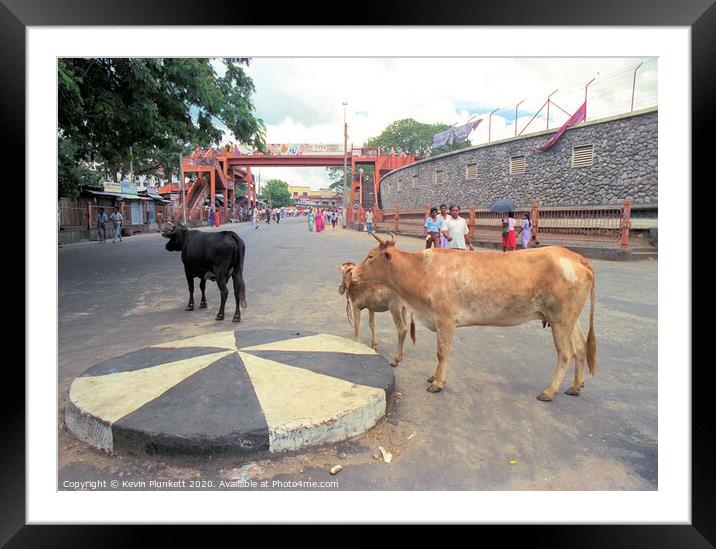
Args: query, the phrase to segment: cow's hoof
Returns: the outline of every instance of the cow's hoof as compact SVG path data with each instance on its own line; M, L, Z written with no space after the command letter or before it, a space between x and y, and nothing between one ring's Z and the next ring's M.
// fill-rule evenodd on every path
M435 380L435 376L431 376L431 377L427 379L428 384L429 383L431 383Z
M537 400L548 402L553 400L553 397L551 397L545 393L544 392L535 398L539 399Z
M201 302L200 307L201 308L207 308L207 302Z
M215 319L215 320L219 321L224 320L224 315L222 314L218 314Z
M190 311L194 310L194 306L192 305L190 305L185 308L186 311Z
M580 395L580 391L571 387L565 391L565 394L573 396L578 396Z
M437 393L442 391L442 387L440 387L434 384L431 384L427 389L427 391L433 393Z
M378 346L377 342L371 344L371 348L374 350L376 350Z
M235 315L232 320L232 322L239 322L241 321L241 317L237 315Z
M394 368L398 366L399 364L399 360L394 359L390 361L390 366Z

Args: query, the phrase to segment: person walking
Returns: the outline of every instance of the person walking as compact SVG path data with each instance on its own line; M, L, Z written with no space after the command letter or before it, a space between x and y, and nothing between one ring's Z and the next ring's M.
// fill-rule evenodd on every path
M97 215L97 226L98 230L99 244L104 243L106 238L106 226L108 218L103 208L99 208L99 211Z
M445 221L449 217L447 205L442 203L439 207L440 212L437 216L441 223ZM448 241L443 234L441 229L440 235L439 248L448 248Z
M443 221L438 218L438 210L435 206L430 209L430 216L426 218L424 225L426 232L426 244L425 248L428 249L432 246L436 248L440 247L440 239L441 229Z
M208 210L207 209L208 217L208 226L210 226L210 227L214 225L214 216L215 218L214 208L210 206L207 206Z
M213 223L215 227L219 227L220 225L220 210L215 207L212 207L212 211L214 212L214 223Z
M442 233L448 241L448 248L464 250L468 248L472 252L474 248L467 238L468 230L467 224L464 219L460 217L458 205L450 205L450 215L443 222L441 228Z
M123 221L123 217L120 211L120 207L116 207L114 212L112 213L111 218L114 224L115 234L114 233L113 243L117 241L118 238L121 243L122 239L121 233Z
M316 215L316 230L317 232L321 232L324 230L325 226L325 220L324 216L323 211L322 209L318 209Z
M508 250L513 251L516 249L516 237L515 230L516 222L513 212L509 212L506 218L502 218L502 237L503 253Z
M270 224L271 218L271 208L269 205L265 211L266 213L266 223L269 224Z
M366 213L365 216L366 226L366 230L369 234L373 232L373 223L374 215L372 211L373 210L369 208Z
M259 211L257 207L252 208L252 222L255 230L259 228Z
M335 232L336 225L338 220L338 212L337 210L333 210L331 220L332 228Z
M529 213L525 213L523 217L522 225L519 232L521 242L523 249L528 249L530 241L532 232L532 225Z
M315 215L311 208L309 209L307 217L308 227L310 232L313 232L313 224L315 220Z

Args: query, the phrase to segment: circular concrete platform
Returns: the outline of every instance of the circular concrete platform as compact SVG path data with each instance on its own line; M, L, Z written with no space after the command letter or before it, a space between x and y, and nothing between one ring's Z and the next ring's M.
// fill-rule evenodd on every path
M105 361L90 368L72 382L69 390L65 423L71 432L92 446L112 452L157 455L191 455L244 453L259 451L281 452L341 441L365 432L384 416L394 385L394 374L387 360L365 345L333 335L275 330L239 330L221 332L160 344Z

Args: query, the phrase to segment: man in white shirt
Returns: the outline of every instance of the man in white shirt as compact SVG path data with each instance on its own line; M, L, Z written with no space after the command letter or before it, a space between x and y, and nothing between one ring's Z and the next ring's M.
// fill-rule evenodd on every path
M442 233L448 241L448 248L466 250L468 247L472 252L474 248L471 243L468 242L467 235L469 231L465 220L459 216L459 207L453 204L450 208L450 215L444 221L441 228Z

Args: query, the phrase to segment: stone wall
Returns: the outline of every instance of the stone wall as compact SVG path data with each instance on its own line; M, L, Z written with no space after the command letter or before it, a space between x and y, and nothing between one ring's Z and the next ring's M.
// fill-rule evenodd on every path
M543 206L621 205L626 196L631 196L635 204L658 205L657 138L658 111L653 108L633 113L592 121L566 131L556 145L544 152L534 149L554 135L556 129L486 144L420 161L389 173L381 181L380 190L383 209L393 209L398 202L402 211L422 209L425 204L456 203L464 209L472 205L484 209L497 199L511 199L521 207L528 207L533 201ZM593 165L585 167L572 167L573 146L593 145ZM526 173L510 175L510 156L522 155L526 156ZM467 180L466 165L477 163L477 179ZM436 183L436 170L443 170L444 183ZM417 189L413 185L413 175L418 175Z

